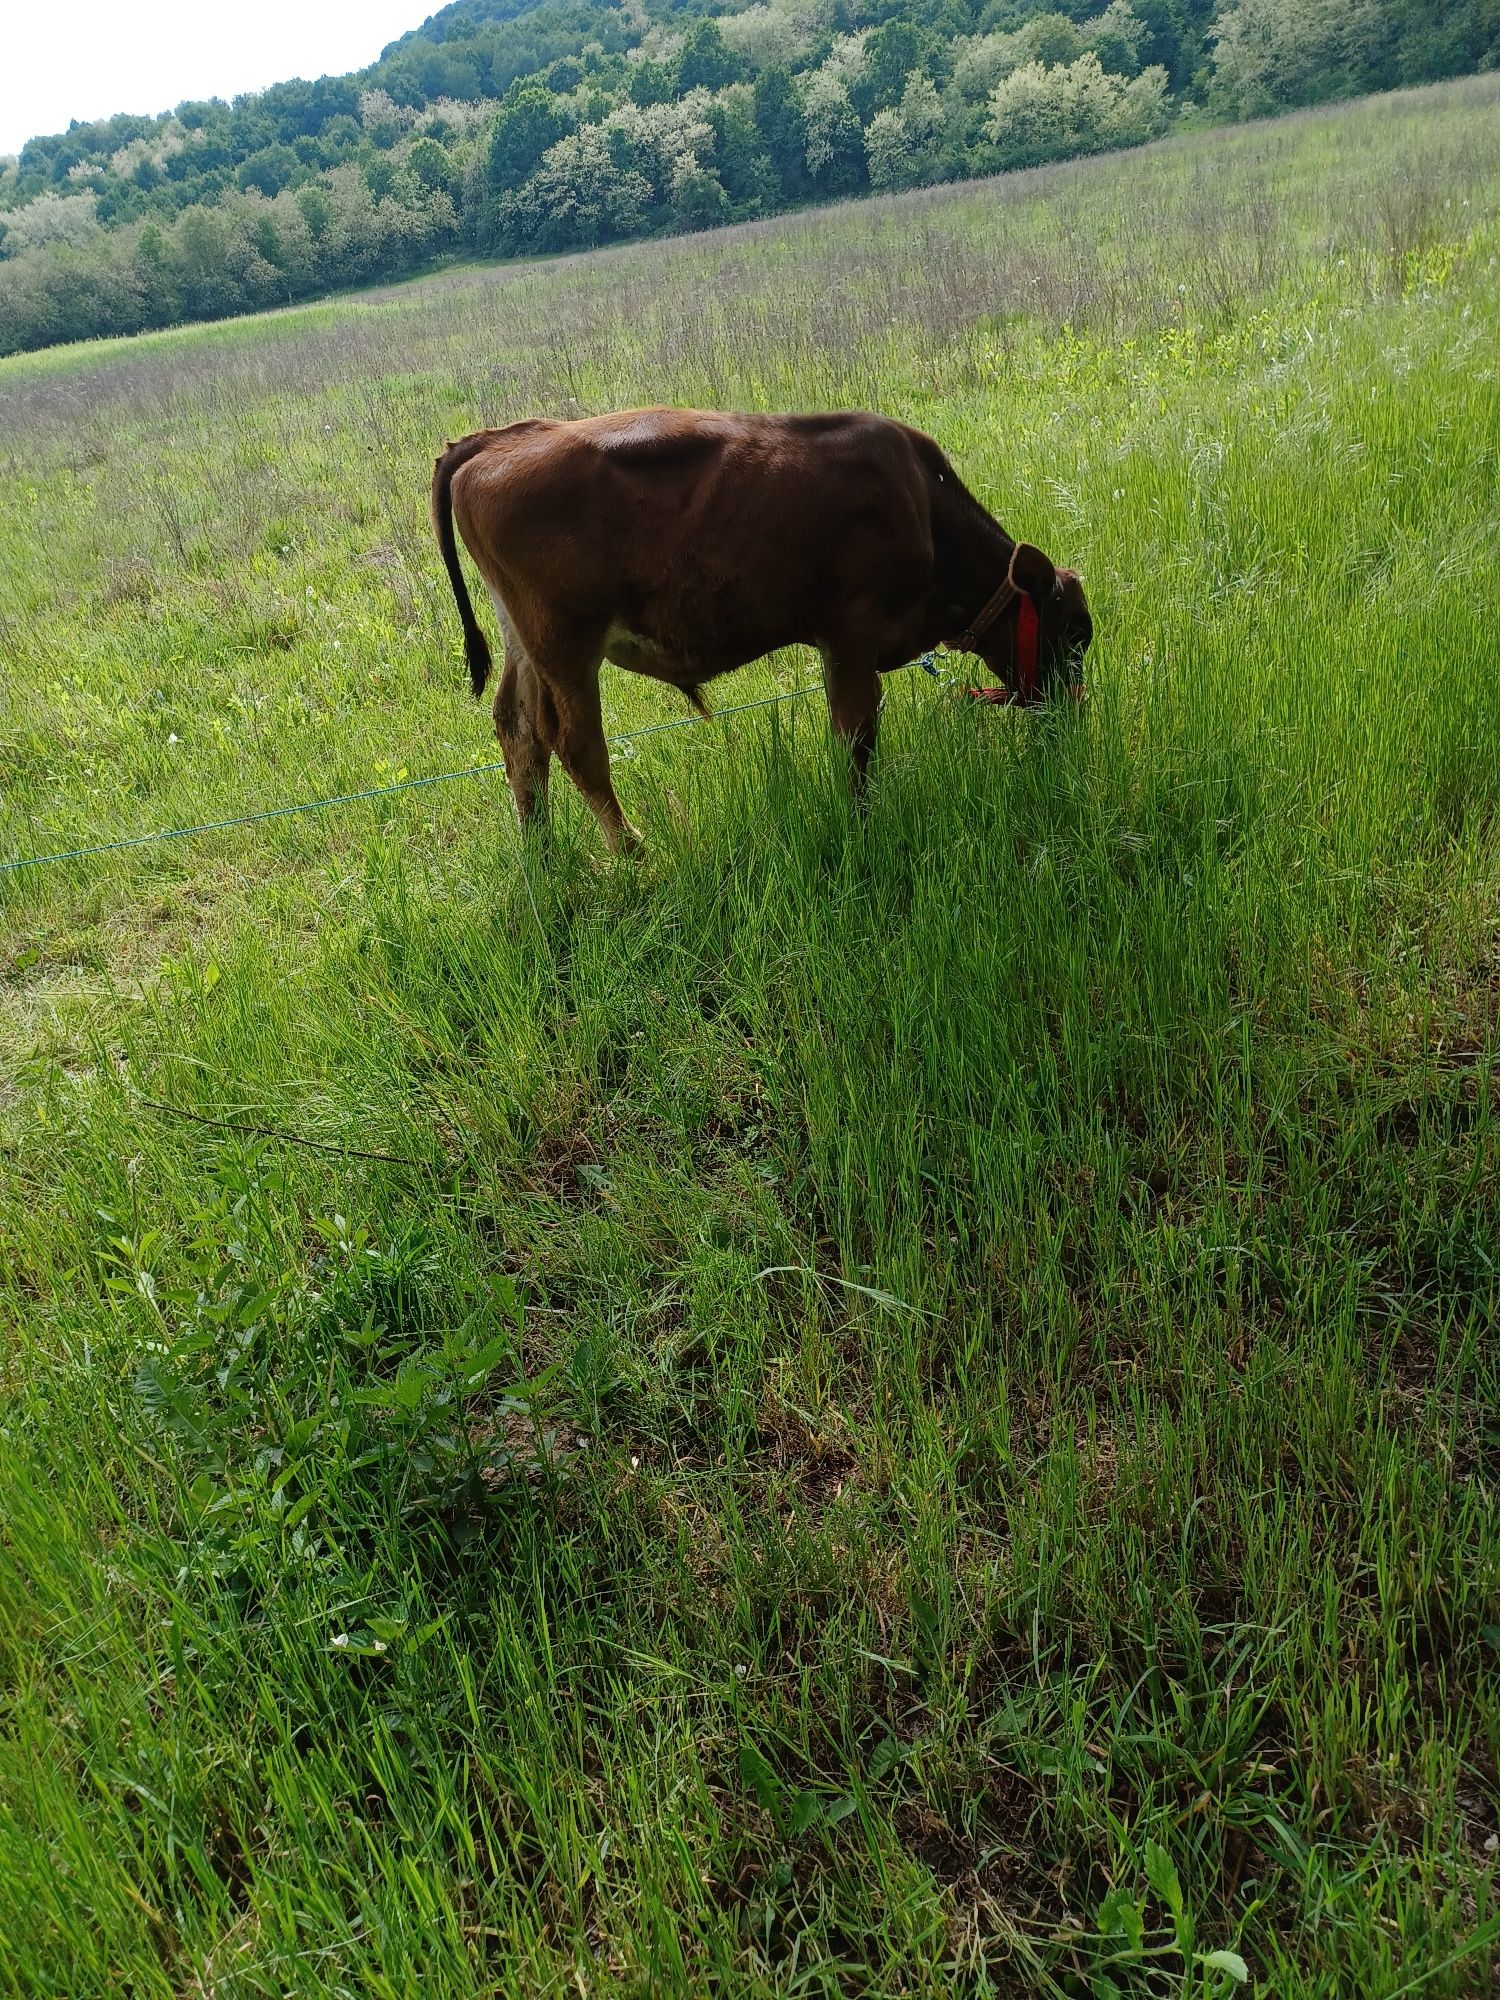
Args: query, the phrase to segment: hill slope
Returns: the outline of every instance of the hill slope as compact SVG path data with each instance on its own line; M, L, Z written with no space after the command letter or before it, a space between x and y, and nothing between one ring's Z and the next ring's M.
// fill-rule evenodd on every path
M521 853L499 773L0 876L0 1980L16 1996L670 2000L1227 1999L1243 1958L1255 2000L1472 2000L1500 1989L1493 1902L1499 1732L1500 676L1500 378L1500 82L1488 78L1017 177L539 266L447 273L387 296L0 363L0 861L465 768L494 757L424 510L434 445L478 423L651 400L797 408L872 403L934 432L1001 518L1083 572L1098 622L1090 703L1064 715L999 715L916 673L892 676L869 811L852 813L819 696L634 742L615 761L645 859L610 868L573 788L559 782L552 857ZM610 672L610 731L682 716L666 689ZM817 681L798 654L724 684L723 704Z
M290 82L234 102L184 103L166 118L120 117L32 141L0 171L0 352L248 310L413 270L441 255L551 251L711 225L870 189L891 190L1133 144L1159 134L1181 115L1240 117L1484 67L1500 51L1500 0L1187 0L765 0L717 14L672 0L458 1L353 76Z

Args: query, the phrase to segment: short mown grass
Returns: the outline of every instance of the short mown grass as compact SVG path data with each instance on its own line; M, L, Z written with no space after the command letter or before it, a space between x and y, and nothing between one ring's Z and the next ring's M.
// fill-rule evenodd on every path
M892 681L869 811L853 813L818 697L640 741L616 772L647 857L613 866L565 785L549 864L522 853L497 776L0 878L0 1990L29 1995L794 1994L1467 1996L1497 1976L1497 1382L1500 631L1500 120L1483 81L976 187L537 270L465 274L377 299L0 366L0 861L490 760L422 514L432 452L480 421L645 402L876 405L932 429L1001 518L1084 572L1099 632L1082 712L1004 716L916 673ZM667 718L663 691L611 677L611 727ZM790 655L719 690L725 704L815 677Z

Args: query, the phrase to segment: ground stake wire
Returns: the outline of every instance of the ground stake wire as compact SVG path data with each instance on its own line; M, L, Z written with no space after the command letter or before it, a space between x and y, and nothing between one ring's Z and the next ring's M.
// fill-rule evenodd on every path
M0 874L3 874L226 830L464 779L490 775L504 769L503 759L486 763L417 777L343 794L294 803L182 827L162 829L120 839L0 862ZM715 710L711 719L717 721L745 712L788 702L815 691L822 683L813 682L792 690ZM647 726L609 739L612 747L673 730L701 725L701 717L690 716Z

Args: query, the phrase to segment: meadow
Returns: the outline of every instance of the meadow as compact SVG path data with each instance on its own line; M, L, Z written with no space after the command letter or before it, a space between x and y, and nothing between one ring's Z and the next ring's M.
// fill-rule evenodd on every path
M1497 1309L1500 949L1500 83L1487 77L992 181L545 265L475 269L278 315L0 363L0 1992L22 1995L1277 1995L1439 2000L1493 1990L1500 1704ZM493 762L424 511L433 452L479 424L658 401L741 407L873 406L932 430L1001 520L1084 574L1097 625L1086 707L1017 717L965 702L963 662L892 677L868 811L853 812L818 694L622 745L615 776L646 855L613 865L571 787L556 782L551 856L523 852L499 772L160 844L18 869L29 857ZM667 691L609 674L605 715L621 735L680 715ZM725 707L816 681L816 661L787 654L715 690Z

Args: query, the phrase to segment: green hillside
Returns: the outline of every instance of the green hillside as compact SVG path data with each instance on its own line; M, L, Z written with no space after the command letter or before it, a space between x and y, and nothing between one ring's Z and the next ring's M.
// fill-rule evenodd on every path
M457 270L349 300L0 362L0 1927L4 2000L1479 2000L1500 1990L1500 1342L1500 516L1500 78L1477 78L998 180L555 262ZM852 811L811 656L790 650L714 688L715 706L813 692L701 724L668 688L608 669L605 718L643 858L612 865L573 786L555 781L551 852L522 848L426 514L434 446L478 424L660 399L751 408L878 406L937 435L985 504L1085 577L1097 625L1087 704L1014 715L965 700L974 662L891 676L867 811ZM455 780L37 867L26 858L456 772Z
M742 220L826 199L957 179L1143 142L1181 121L1243 117L1485 68L1500 57L1500 0L1041 0L765 0L719 13L669 0L545 0L531 7L458 0L355 75L289 83L232 102L186 102L164 117L122 116L31 141L0 169L0 353L262 308L419 269L442 257L553 252Z

